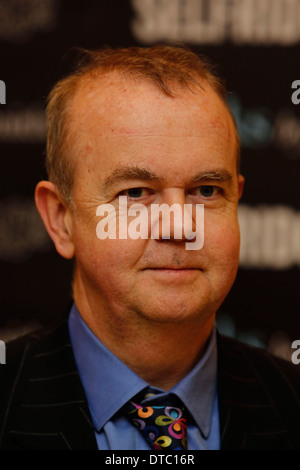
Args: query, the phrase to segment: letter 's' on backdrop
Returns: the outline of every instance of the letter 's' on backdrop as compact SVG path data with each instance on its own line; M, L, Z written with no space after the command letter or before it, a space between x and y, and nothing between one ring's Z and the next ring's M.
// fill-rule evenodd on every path
M45 99L52 85L70 70L74 55L70 50L74 46L97 48L101 46L146 46L161 42L184 42L194 50L206 54L219 64L220 74L225 78L229 92L228 101L237 122L242 142L242 172L247 180L239 211L242 239L240 268L236 283L219 313L218 323L221 330L244 341L263 346L291 360L291 343L300 336L300 109L297 89L291 85L300 79L300 0L86 0L80 3L69 0L16 0L12 2L0 0L0 78L1 82L0 125L1 182L0 189L0 261L1 283L0 308L0 339L5 340L42 324L48 324L63 313L70 301L72 263L59 257L43 227L33 201L34 188L39 179L44 178L45 126L44 109Z

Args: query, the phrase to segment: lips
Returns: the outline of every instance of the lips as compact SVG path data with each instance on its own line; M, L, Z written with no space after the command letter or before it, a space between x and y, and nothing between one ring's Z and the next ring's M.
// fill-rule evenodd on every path
M161 270L199 270L201 269L197 267L185 266L160 266L158 267L151 267L145 268L143 269Z
M161 283L170 285L170 283L176 285L184 283L188 283L189 284L195 281L198 277L202 270L198 268L185 267L179 266L165 266L163 267L147 268L142 271L152 279L158 281Z

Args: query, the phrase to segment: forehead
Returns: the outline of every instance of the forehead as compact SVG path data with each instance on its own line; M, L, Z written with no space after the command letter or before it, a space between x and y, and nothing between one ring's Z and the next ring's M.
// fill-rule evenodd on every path
M168 97L154 84L145 80L138 80L114 74L108 74L98 79L88 78L82 81L72 103L70 124L71 142L76 153L72 152L77 161L91 162L96 156L100 159L110 151L111 155L109 162L103 161L104 168L114 165L114 158L121 159L129 154L133 159L135 148L139 148L141 158L149 152L159 153L163 150L174 153L186 151L187 144L191 149L205 146L212 149L216 153L220 150L229 154L235 155L236 143L234 126L230 114L222 101L207 83L203 83L203 89L197 88L192 91L178 87L174 89L175 97ZM152 161L155 162L155 155L152 155Z
M166 124L166 118L169 118L168 123L171 131L173 122L179 117L182 124L182 131L186 131L184 124L188 123L188 129L194 121L193 132L197 132L197 118L201 116L203 121L205 117L209 117L212 125L220 125L224 127L230 125L230 116L224 104L207 82L203 82L202 88L194 86L191 91L178 85L173 86L175 97L167 97L157 85L145 79L125 77L115 72L106 74L98 78L83 77L73 101L73 119L81 123L89 117L93 119L99 131L102 125L102 132L109 133L118 132L139 132L143 131L151 133L152 127L158 119ZM135 120L138 115L138 121Z

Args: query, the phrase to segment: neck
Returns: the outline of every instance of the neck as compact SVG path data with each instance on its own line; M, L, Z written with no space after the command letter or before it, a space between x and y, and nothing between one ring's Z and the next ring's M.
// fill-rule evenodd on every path
M115 351L115 354L142 378L151 385L167 391L184 378L193 368L203 355L205 351L208 339L211 333L212 325L206 325L200 329L196 326L172 325L160 325L147 334L141 335L130 344L129 340L126 350L122 351Z
M151 321L139 318L138 322L132 312L122 313L122 320L119 315L112 315L111 311L106 313L99 303L94 304L74 295L75 301L81 315L89 327L105 346L132 370L149 384L167 391L186 376L201 358L205 351L207 342L212 331L215 315L209 315L204 322L202 316L180 322L169 322Z

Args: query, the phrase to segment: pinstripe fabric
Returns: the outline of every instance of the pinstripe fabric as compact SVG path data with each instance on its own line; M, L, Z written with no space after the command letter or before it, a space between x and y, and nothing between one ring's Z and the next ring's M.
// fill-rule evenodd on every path
M54 332L38 335L30 335L11 344L7 349L7 364L0 367L0 449L57 450L72 450L79 449L96 450L96 442L83 389L76 368L68 335L67 322L64 321ZM222 449L300 449L299 423L300 419L300 368L276 359L264 352L219 335L218 340L219 366L218 377L220 420L222 434Z
M257 348L251 347L225 337L218 337L218 380L221 435L221 449L238 449L281 450L295 449L300 450L300 368L292 364L274 357L266 352Z
M0 419L0 448L9 449L41 449L48 450L97 449L93 429L90 420L88 407L76 368L68 335L67 324L65 321L54 334L46 333L41 341L35 335L30 335L27 344L18 351L20 347L19 340L8 349L8 355L7 368L0 369L2 383L10 383L11 391L6 396L6 404L2 403L3 408L0 415L4 419Z

